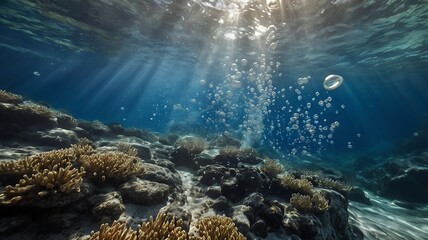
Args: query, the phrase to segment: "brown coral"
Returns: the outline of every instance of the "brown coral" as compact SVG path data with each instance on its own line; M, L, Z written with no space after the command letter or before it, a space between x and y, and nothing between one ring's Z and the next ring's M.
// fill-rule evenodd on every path
M167 219L167 215L164 213L159 213L155 220L151 217L148 222L142 223L138 230L138 240L160 240L164 239L173 240L183 240L187 239L187 235L186 231L182 230L181 225L182 227L182 220L176 220L174 217L170 220Z
M207 217L199 219L196 225L196 234L190 237L191 240L203 239L206 240L222 240L226 239L231 240L242 240L246 239L238 230L235 225L232 219L228 217L224 216L213 216L211 217Z
M87 172L91 175L104 182L107 179L111 179L117 181L123 181L135 175L141 174L143 171L139 158L131 156L121 152L104 152L100 153L96 153L91 155L82 155L81 160L82 165Z
M136 232L131 229L132 228L127 228L125 223L120 223L116 221L114 221L110 227L108 224L102 224L99 231L95 232L96 233L91 233L90 240L136 240L137 238Z
M267 158L264 162L264 163L260 168L261 171L267 176L271 179L275 178L278 175L283 173L285 169L284 170L284 166L277 161L272 159Z
M52 166L52 170L44 169L43 171L37 172L30 177L26 175L14 186L6 186L3 193L0 195L0 199L3 204L15 204L24 201L31 201L42 198L49 194L58 192L68 194L73 192L80 193L80 187L83 181L83 177L84 173L83 169L79 170L74 168L70 163L64 168L59 165Z
M281 185L285 188L290 190L294 192L307 193L312 193L313 186L311 182L309 180L305 179L297 179L290 175L286 175L281 177Z
M345 183L335 180L330 179L330 178L323 177L318 180L318 182L319 186L324 188L331 189L332 189L340 193L347 192L350 190L350 187L345 184Z
M0 163L0 175L18 175L16 176L30 175L34 173L40 172L45 169L52 170L54 166L65 167L70 163L72 164L76 162L80 156L88 153L87 146L82 146L78 147L74 146L70 148L55 150L38 154L23 158L19 160L2 163Z
M15 104L20 103L23 101L22 96L11 93L4 90L0 90L0 102L7 103Z
M328 202L325 198L321 193L315 192L312 196L306 195L301 195L298 193L292 194L292 196L290 200L290 204L299 211L305 212L309 212L322 213L328 210L329 208Z

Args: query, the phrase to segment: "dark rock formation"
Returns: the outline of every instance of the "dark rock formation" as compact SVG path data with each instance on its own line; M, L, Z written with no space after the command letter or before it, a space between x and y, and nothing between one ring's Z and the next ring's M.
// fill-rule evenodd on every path
M169 186L165 184L161 183L154 182L146 180L142 180L138 178L132 178L132 179L120 186L119 190L124 198L125 201L129 201L137 204L146 205L151 205L163 203L167 201L169 190Z

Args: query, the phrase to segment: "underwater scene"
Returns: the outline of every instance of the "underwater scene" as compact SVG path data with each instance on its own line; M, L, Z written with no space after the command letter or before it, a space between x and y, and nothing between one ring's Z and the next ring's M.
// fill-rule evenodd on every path
M359 240L363 239L410 240L428 240L428 2L424 0L122 0L2 0L0 4L0 239L135 240L233 240L253 239L324 240Z

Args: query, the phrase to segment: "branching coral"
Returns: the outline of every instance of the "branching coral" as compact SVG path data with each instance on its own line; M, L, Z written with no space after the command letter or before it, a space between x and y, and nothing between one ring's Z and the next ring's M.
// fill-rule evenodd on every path
M23 202L26 203L40 199L52 194L61 193L59 194L79 193L81 185L83 181L84 170L77 167L79 158L85 154L88 154L92 148L85 146L76 145L70 148L55 150L38 154L15 161L8 162L0 164L0 176L12 176L16 177L15 183L20 178L19 182L13 186L9 185L5 187L4 191L0 195L0 202L4 204L15 204Z
M81 155L89 154L93 149L89 146L74 145L70 148L55 150L38 154L23 158L19 160L2 163L0 163L0 175L17 175L15 176L31 175L31 174L43 171L44 169L53 170L54 166L58 165L58 167L66 167L69 163L74 164L78 160Z
M318 193L315 193L311 196L305 195L301 195L298 193L292 194L292 196L290 200L290 204L295 208L300 211L305 212L310 212L321 213L327 211L329 207L328 202L322 194L317 192Z
M116 221L114 221L110 227L108 224L102 224L100 228L100 231L93 233L91 233L90 240L137 240L137 233L130 228L127 228L125 223L120 223Z
M199 219L196 225L196 235L190 237L191 240L203 239L208 240L221 240L225 239L232 240L242 240L246 239L238 230L235 225L232 219L228 217L224 216L213 216L211 217L207 217Z
M281 184L283 187L295 192L307 193L311 193L313 188L313 186L311 182L306 179L297 179L290 175L286 175L281 177Z
M104 182L107 179L111 179L117 181L123 181L135 175L141 174L143 171L140 161L137 157L130 156L124 153L118 152L104 152L100 153L96 153L91 155L82 155L81 160L82 165L87 172L91 175L99 179Z
M30 201L44 197L49 194L58 192L68 194L74 192L80 192L80 187L83 181L83 177L84 173L83 169L79 170L75 168L70 163L64 168L58 164L53 166L51 170L45 169L32 175L30 178L26 175L14 186L6 186L3 193L0 195L0 199L3 204L15 204L24 201Z
M284 171L284 166L277 161L272 159L269 159L269 158L265 160L263 165L260 168L261 171L267 176L271 179L275 178L278 175L283 173Z
M197 137L186 137L179 139L176 143L176 145L184 148L188 150L190 153L195 154L199 154L203 151L205 150L206 144L204 139Z
M338 192L346 192L350 190L350 187L346 185L346 184L336 180L331 180L333 179L322 177L324 178L319 178L318 181L319 186L325 188L332 189Z
M159 240L163 239L174 240L183 240L187 239L187 235L186 231L182 230L181 226L183 225L182 220L177 220L173 217L170 221L165 213L159 213L155 220L151 217L149 221L141 224L138 230L138 240Z
M6 103L10 103L15 104L20 103L24 100L22 100L22 96L11 93L4 90L0 90L0 102Z

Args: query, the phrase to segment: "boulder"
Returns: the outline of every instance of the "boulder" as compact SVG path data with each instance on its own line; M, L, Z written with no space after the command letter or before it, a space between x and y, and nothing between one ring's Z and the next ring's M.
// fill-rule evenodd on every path
M125 207L123 203L121 195L117 191L104 194L95 195L89 198L89 202L91 202L94 206L92 209L92 214L96 220L102 223L110 223L119 218L121 214L125 211Z
M159 183L140 179L135 177L120 186L119 190L124 198L125 201L127 201L142 205L152 205L164 203L168 199L168 195L170 190L169 186L167 184Z

